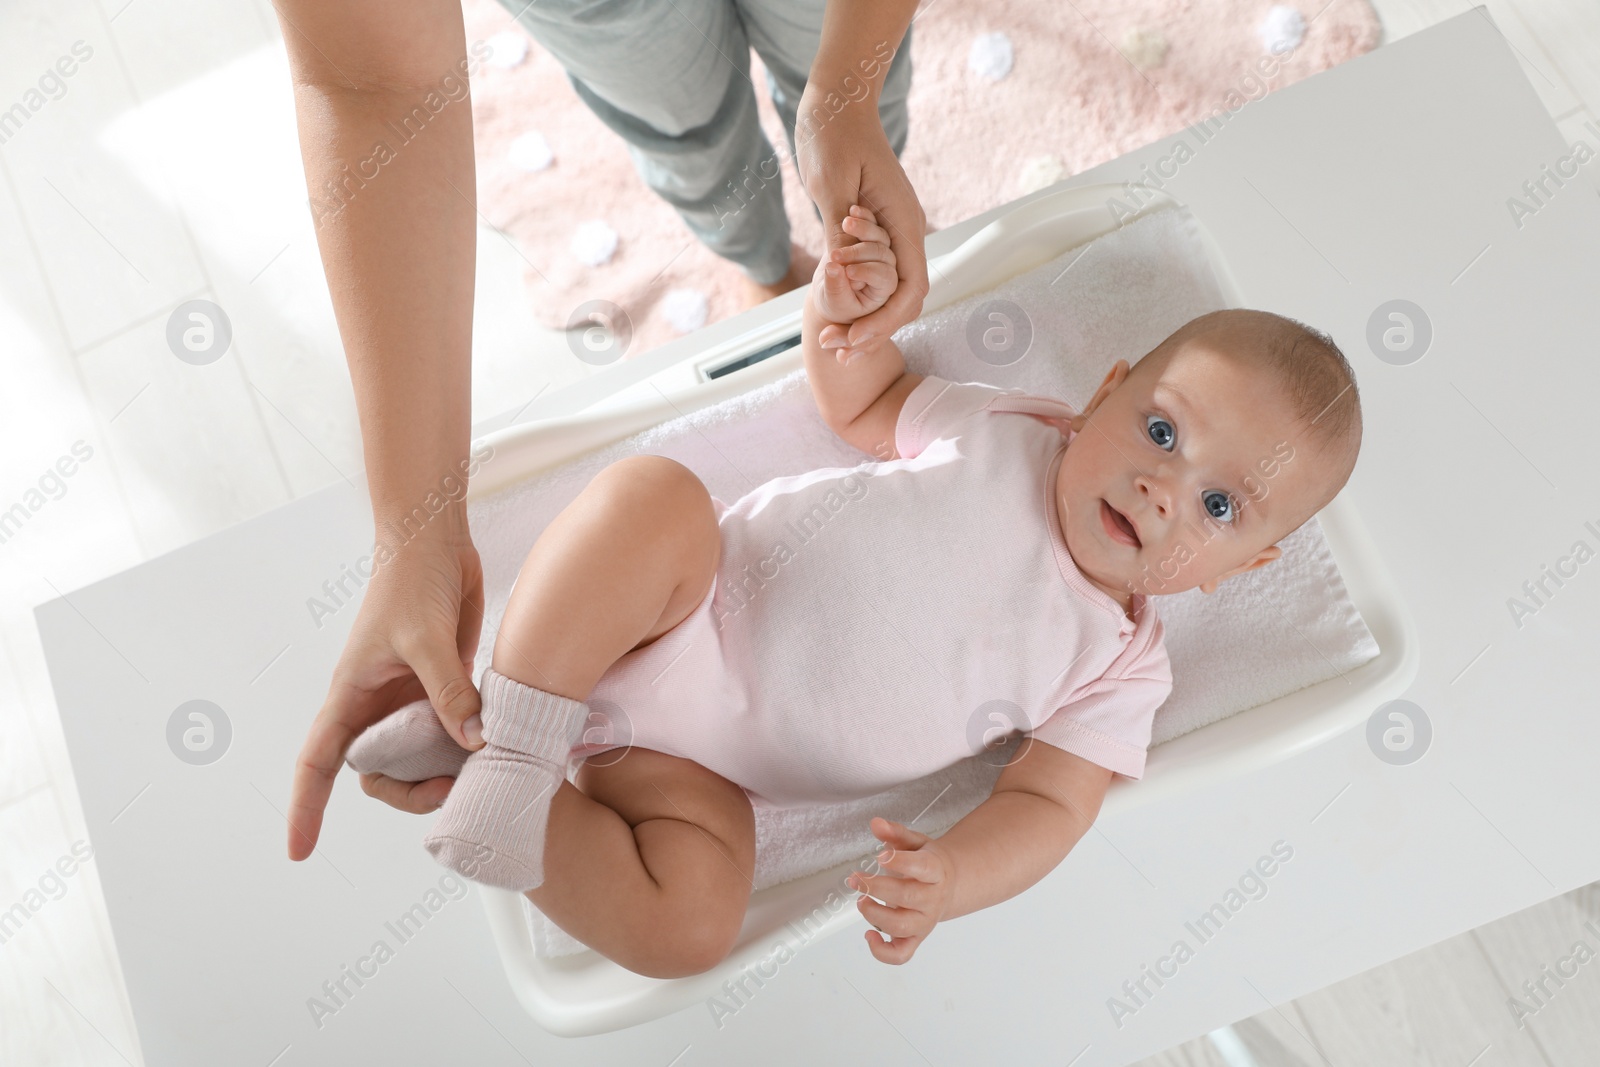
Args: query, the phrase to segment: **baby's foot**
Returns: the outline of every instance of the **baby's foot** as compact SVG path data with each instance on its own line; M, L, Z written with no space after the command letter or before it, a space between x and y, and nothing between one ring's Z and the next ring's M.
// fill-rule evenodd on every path
M853 205L843 222L844 232L855 238L857 243L828 251L818 264L810 294L815 307L822 317L834 323L848 324L882 306L897 287L896 259L890 247L890 236L876 221L872 211L860 205Z
M543 856L546 827L552 798L566 778L567 760L587 721L586 703L531 687L489 669L485 670L480 687L484 747L469 755L424 844L437 861L472 880L522 892L543 884Z
M350 747L345 762L359 773L377 773L400 781L415 782L442 776L457 776L470 753L454 741L446 731L428 700L424 698L401 708L364 730Z

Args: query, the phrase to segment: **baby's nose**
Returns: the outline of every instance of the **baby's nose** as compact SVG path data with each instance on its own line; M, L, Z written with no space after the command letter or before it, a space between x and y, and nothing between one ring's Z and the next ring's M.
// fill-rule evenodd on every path
M1169 508L1169 497L1152 477L1141 474L1136 480L1136 485L1140 493L1149 505L1155 508L1165 518Z

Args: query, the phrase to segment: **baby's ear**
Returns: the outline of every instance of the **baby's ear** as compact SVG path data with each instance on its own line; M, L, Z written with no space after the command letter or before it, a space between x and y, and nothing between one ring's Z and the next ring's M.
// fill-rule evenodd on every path
M1282 549L1275 544L1262 548L1253 559L1198 586L1206 594L1213 594L1222 581L1240 574L1257 569L1281 557Z
M1080 414L1085 420L1094 412L1110 393L1114 389L1120 386L1125 379L1129 371L1129 367L1125 360L1118 360L1109 371L1088 403L1081 409Z

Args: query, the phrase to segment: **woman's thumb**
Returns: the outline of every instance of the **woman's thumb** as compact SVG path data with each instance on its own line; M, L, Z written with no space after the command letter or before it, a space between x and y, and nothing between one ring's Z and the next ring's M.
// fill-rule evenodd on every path
M482 743L480 711L481 700L468 671L457 656L457 650L453 641L447 639L421 649L411 666L421 682L434 709L446 730L458 744L467 749L477 749Z

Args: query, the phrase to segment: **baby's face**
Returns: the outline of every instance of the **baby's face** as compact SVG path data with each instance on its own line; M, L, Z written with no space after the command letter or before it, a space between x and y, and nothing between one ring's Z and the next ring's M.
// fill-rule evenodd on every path
M1196 338L1180 347L1157 374L1122 375L1120 362L1085 411L1087 419L1063 455L1056 485L1058 513L1069 551L1083 575L1127 607L1130 593L1171 594L1200 586L1210 593L1222 579L1274 560L1281 553L1274 543L1315 510L1330 474L1274 381Z

